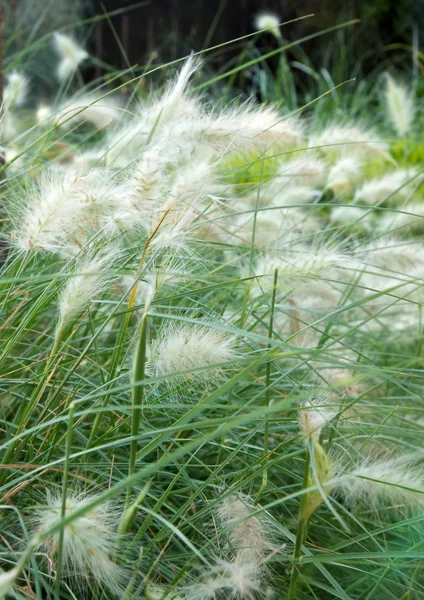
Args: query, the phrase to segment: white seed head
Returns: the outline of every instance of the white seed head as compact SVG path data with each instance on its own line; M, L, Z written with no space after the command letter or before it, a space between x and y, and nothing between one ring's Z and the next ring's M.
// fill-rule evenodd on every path
M354 198L354 202L359 203L364 203L370 205L375 205L387 199L390 200L398 198L403 198L411 194L413 190L420 182L421 177L415 177L416 173L413 169L401 169L388 173L378 178L372 179L364 183L356 192Z
M102 129L113 123L118 121L121 114L119 110L119 106L117 102L109 96L99 99L94 95L86 95L64 102L55 114L55 118L56 124L65 127L73 127L75 123L87 121L91 123L98 129Z
M60 81L67 80L78 68L81 62L85 60L88 56L88 53L71 37L55 31L53 39L54 46L59 56L60 60L57 70L57 75Z
M414 120L414 101L412 93L407 87L397 82L387 73L386 79L385 98L388 118L398 136L402 137L408 133Z
M1 599L5 598L12 589L19 575L19 571L16 567L8 571L4 571L0 570L0 597Z
M257 107L247 104L239 108L235 108L219 114L210 116L203 124L199 133L203 133L213 148L222 152L238 149L272 147L295 146L302 142L303 136L302 126L299 120L293 117L282 117L273 107Z
M341 476L336 488L353 504L362 501L375 509L381 505L390 506L422 507L424 503L424 472L422 468L415 465L416 459L406 456L393 459L381 460L375 460L369 459L358 465L351 471Z
M385 271L401 273L409 276L417 273L423 270L424 264L424 248L420 242L405 242L396 238L390 238L384 237L370 243L364 247L359 249L358 256L368 265L372 265Z
M266 554L272 552L274 546L270 538L270 528L268 523L266 523L263 513L259 516L254 515L255 510L251 501L246 497L230 496L223 501L217 510L217 515L222 526L229 539L232 551L235 553L234 561L241 563L246 563L261 562L266 558Z
M335 410L334 406L328 405L328 400L324 397L323 397L305 401L299 414L299 423L305 439L310 438L314 442L318 442L323 429L334 419L337 414L337 410Z
M116 251L113 250L82 261L77 268L76 273L71 276L60 295L59 306L59 320L56 331L56 336L60 335L65 329L69 325L74 321L76 317L84 311L89 303L105 288L109 277L111 267L117 255Z
M338 225L347 226L357 225L365 229L370 229L371 225L370 220L372 219L372 215L369 211L369 209L357 207L350 205L348 206L336 206L331 209L330 218L330 222Z
M149 362L149 369L158 376L177 373L185 379L199 380L208 382L222 375L222 368L214 365L232 360L235 356L234 345L234 340L214 328L202 326L179 324L172 324L165 327L160 333L159 337L151 344ZM188 370L204 368L200 371L193 373L187 373Z
M109 182L108 171L92 169L86 177L68 169L64 172L47 170L43 172L38 182L27 192L26 203L15 220L17 229L12 234L13 243L21 252L37 248L69 255L77 253L93 233L105 226L104 215L112 211L119 199L114 195L115 189Z
M246 600L253 600L256 596L264 587L261 578L260 569L253 564L234 562L228 562L221 560L217 560L215 564L204 572L202 581L184 588L184 596L185 600L215 600L222 597L231 600L241 599Z
M193 74L200 68L200 60L194 56L190 56L186 61L175 78L175 79L167 88L160 101L156 107L154 112L157 113L157 117L163 122L163 120L167 121L177 116L183 102L184 102L187 91L188 84Z
M283 163L276 177L271 181L278 186L284 186L288 184L295 186L305 186L309 187L322 184L325 178L327 166L324 160L308 156L308 152L305 158L297 158Z
M409 202L396 211L385 212L381 218L376 221L376 226L378 231L389 232L403 233L402 228L413 228L421 231L424 227L424 205L420 202Z
M358 127L349 125L343 126L335 125L331 125L321 132L310 137L309 143L309 147L314 148L319 148L321 152L342 154L352 156L380 156L388 158L388 145L375 132Z
M278 268L278 288L293 291L300 291L302 285L307 286L314 278L332 276L345 279L352 277L352 269L356 268L357 262L351 257L338 251L338 249L316 244L310 245L292 243L290 249L286 248L277 254L265 256L258 260L255 271L260 280L252 288L252 293L256 295L261 294L263 290L272 289L274 272Z
M345 156L338 160L329 170L327 182L327 187L333 190L335 194L342 192L349 191L358 180L361 173L361 163L356 156Z
M45 126L49 125L52 119L52 108L53 107L42 104L40 104L36 112L36 117L38 124Z
M271 204L275 206L286 206L291 208L300 206L306 204L310 204L316 201L322 193L318 190L307 185L295 185L293 184L281 189L280 192L275 194L272 199ZM305 222L310 220L311 216L304 213L303 211L303 217Z
M254 24L257 31L266 30L278 39L281 39L281 34L279 26L280 24L280 19L276 14L268 12L261 12L261 13L256 14Z
M25 102L28 91L28 84L26 79L21 73L14 71L7 76L6 83L4 90L3 101L6 108L20 107Z
M73 577L80 578L107 588L118 598L122 597L122 570L113 560L113 549L116 542L119 513L109 504L100 504L95 507L73 521L64 530L62 557L65 574ZM38 532L42 533L61 519L62 498L60 493L48 492L45 505L40 507L37 511L36 523ZM79 510L96 498L82 493L69 492L66 500L65 517ZM57 555L59 543L59 531L47 538L41 545L53 562L57 561Z

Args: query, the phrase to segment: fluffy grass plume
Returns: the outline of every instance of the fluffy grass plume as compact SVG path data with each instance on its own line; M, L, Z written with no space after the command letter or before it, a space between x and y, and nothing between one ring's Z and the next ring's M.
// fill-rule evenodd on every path
M69 527L65 526L62 543L60 547L60 533L53 534L45 539L42 546L50 561L56 562L58 558L58 551L61 547L63 565L67 576L76 578L82 589L87 584L91 587L96 584L102 587L106 587L116 597L121 597L122 591L123 572L112 559L117 540L117 520L119 516L111 505L102 504L73 521ZM55 522L60 520L62 507L62 497L60 493L47 492L45 503L37 509L36 523L39 534L50 528ZM65 504L65 517L79 510L89 503L94 498L80 492L69 492Z

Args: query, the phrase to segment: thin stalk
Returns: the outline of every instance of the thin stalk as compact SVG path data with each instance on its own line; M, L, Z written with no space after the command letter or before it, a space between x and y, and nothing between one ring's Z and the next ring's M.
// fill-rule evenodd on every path
M142 405L144 393L144 385L134 385L132 392L132 410L131 433L132 438L130 448L130 456L128 474L130 476L134 473L137 458L138 444L136 437L139 433L142 411ZM133 365L133 383L136 384L145 380L145 376L146 346L147 344L147 313L144 313L141 322L140 334ZM127 487L126 506L128 510L131 502L132 486Z
M260 178L256 200L255 207L253 222L252 238L251 242L250 255L250 265L249 267L250 275L253 275L253 260L255 244L256 227L259 204L260 200L261 188L263 180L264 164L265 160L261 160L261 167Z
M308 494L306 491L301 497L298 518L298 524L296 538L296 542L293 557L293 567L291 575L289 591L288 590L287 600L295 600L296 594L296 589L298 577L300 570L299 562L301 557L302 550L302 546L305 540L307 532L308 518L306 511L308 498ZM305 462L302 490L307 490L309 486L310 458L310 451L308 447Z
M262 483L256 499L256 503L258 502L264 490L266 489L268 481L268 463L269 441L269 417L267 417L265 422L264 441L264 465ZM276 293L278 277L278 269L274 269L274 273L273 284L268 332L268 337L271 341L273 335L274 313L275 309ZM264 406L268 408L270 404L270 396L271 392L270 388L271 382L271 372L272 364L269 360L266 365L266 386ZM269 342L266 349L270 350L272 346Z
M142 253L135 277L135 282L131 290L128 305L128 311L125 313L121 324L118 343L115 347L114 352L109 380L111 386L115 377L119 363L123 347L126 334L131 316L131 310L135 302L138 283L143 269L145 257L148 249L153 239L171 209L169 207L159 221L153 232L146 242L145 246ZM88 449L91 447L97 433L102 413L101 410L96 416L94 423L87 445ZM106 407L110 397L110 395L106 395L102 404L102 408Z
M133 574L126 588L123 593L122 600L130 600L135 597L134 592L134 588L137 582L141 568L144 558L144 549L142 546L137 561L135 565Z
M115 346L109 378L109 388L111 388L116 375L125 339L131 313L129 310L122 319L118 338L116 346ZM87 444L87 448L92 447L98 431L101 419L103 415L103 411L99 411L96 415ZM104 397L101 406L102 409L106 408L110 398L110 393Z
M217 463L218 467L221 463L223 459L225 451L224 447L225 445L226 440L226 436L224 433L221 438L219 451L217 461ZM226 418L230 418L230 407L232 396L232 391L231 389L228 395L228 398L226 410Z
M61 515L61 519L64 519L66 512L67 489L68 485L69 462L71 453L73 428L73 420L75 408L75 404L71 403L69 410L68 428L67 431L65 451L65 460L63 473ZM63 564L63 550L64 534L65 528L62 526L59 532L58 551L58 556L56 568L55 590L55 594L58 599L60 599L60 588Z
M55 340L51 351L47 359L46 364L46 371L48 372L50 366L55 357L58 352L62 342L63 338L63 332L59 331L57 335L55 336Z

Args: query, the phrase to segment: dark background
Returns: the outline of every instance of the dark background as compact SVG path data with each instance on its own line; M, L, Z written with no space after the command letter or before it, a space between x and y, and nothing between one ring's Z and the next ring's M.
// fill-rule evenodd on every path
M361 23L351 28L347 36L355 36L355 51L350 60L362 60L365 71L371 71L380 61L385 59L388 45L399 44L410 45L420 43L420 34L424 34L424 0L330 0L154 0L137 4L130 0L88 0L85 10L87 16L111 14L110 18L97 22L95 35L88 37L91 51L107 63L123 69L127 64L123 49L130 64L143 64L153 52L163 61L178 58L194 50L219 44L252 32L255 15L262 10L274 11L283 22L313 13L314 17L284 27L282 31L287 40L295 40L352 18L359 18ZM318 60L328 44L328 37L324 36L317 40L303 44L306 51L314 54ZM225 51L214 56L214 60L221 64L229 57ZM116 38L120 38L121 48L117 42ZM121 14L113 14L116 10Z

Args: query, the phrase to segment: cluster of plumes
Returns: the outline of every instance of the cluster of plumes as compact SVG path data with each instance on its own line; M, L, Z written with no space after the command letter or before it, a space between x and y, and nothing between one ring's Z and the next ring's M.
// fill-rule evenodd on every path
M53 123L58 128L76 127L86 120L107 133L101 142L84 152L67 151L65 160L41 168L39 175L29 181L23 203L14 198L10 203L16 226L11 235L14 246L21 252L47 251L85 265L94 247L126 247L132 244L148 245L149 252L142 281L152 280L157 271L168 272L164 265L172 254L175 258L193 255L192 241L209 233L213 237L218 229L213 222L216 214L229 199L220 168L221 161L242 149L292 148L300 144L303 138L302 127L297 119L282 116L272 107L257 107L250 103L220 111L210 108L203 101L188 94L188 82L200 65L192 56L187 60L176 78L167 87L161 96L124 110L108 97L80 96L55 108L41 107L36 114L41 124L48 127ZM84 55L83 51L78 52L73 41L57 34L55 40L62 53L69 52L69 60L73 57L75 67ZM81 301L76 301L76 308L64 300L70 296L68 287L62 295L60 321L72 320L64 314L67 306L72 317L80 312ZM222 351L215 358L225 360L231 355ZM157 290L149 289L147 301L151 302ZM202 341L210 349L214 342L205 337ZM180 366L189 366L190 361L180 359ZM155 366L159 375L167 369ZM85 286L84 296L88 297L89 287ZM193 342L190 349L199 347ZM93 285L94 293L99 285Z
M372 312L375 308L372 297L393 287L393 277L387 273L375 273L368 265L369 248L347 253L339 241L317 234L326 227L317 205L325 193L335 195L328 217L334 228L363 231L395 229L407 225L419 226L423 208L413 200L422 178L417 170L393 167L388 146L375 132L350 124L342 126L331 125L308 136L301 120L281 115L274 109L247 104L218 111L188 92L188 82L200 65L193 57L187 60L176 78L160 96L126 110L108 95L97 98L92 94L76 97L53 109L42 106L37 117L46 125L54 123L61 128L74 127L86 121L107 133L99 144L81 153L70 152L65 162L43 169L37 180L31 183L16 217L17 228L11 233L14 244L21 251L43 249L66 257L78 255L99 239L116 244L148 240L153 271L163 270L157 257L166 251L180 254L193 252L191 241L202 239L230 246L255 247L260 253L253 270L257 278L250 291L253 302L271 288L274 274L278 268L278 308L275 319L278 334L296 345L309 346L316 344L321 331L312 324L333 313L346 295L348 285L354 283L357 293ZM256 157L283 154L273 176L247 191L229 181L225 171L232 166L232 156ZM71 38L56 33L55 44L62 57L76 68L87 55ZM401 121L405 103L398 98L409 93L388 77L386 100L390 118ZM372 161L382 165L383 174L364 180L364 167ZM408 296L403 321L416 322L416 306ZM401 305L385 298L390 317ZM386 326L387 318L375 319L369 327ZM154 273L145 274L144 281L153 278ZM151 302L155 292L150 291L147 300ZM411 291L403 286L402 297ZM157 368L157 375L167 370ZM384 236L380 250L384 253Z
M0 125L0 138L6 162L13 160L22 149L22 140L19 145L19 139L28 140L23 134L19 110L28 103L31 79L16 69L6 75L3 96L3 101L0 111L1 118ZM72 37L55 31L52 38L53 49L59 60L57 66L57 79L65 84L77 70L82 62L88 58L88 53ZM40 117L44 118L54 110L40 107L39 111ZM110 107L111 102L106 100L106 104ZM28 120L24 119L24 123Z
M199 100L186 95L188 81L198 67L196 59L189 58L176 79L157 100L131 108L131 116L120 120L120 110L108 96L97 100L93 95L74 99L53 112L45 108L39 111L39 118L49 123L53 119L58 126L67 127L87 119L100 129L109 126L105 140L85 153L73 154L67 164L45 169L26 195L28 201L19 214L20 227L14 234L15 243L20 250L38 248L68 255L79 250L94 235L144 234L150 236L160 227L152 243L158 247L181 246L194 226L206 223L208 212L222 193L223 184L220 180L217 167L223 156L241 148L277 148L297 146L302 139L302 127L296 119L282 117L272 108L259 108L249 105L218 112L210 109Z
M273 534L271 524L266 514L254 507L251 500L245 496L230 496L221 503L217 510L217 519L218 537L225 539L221 553L226 555L225 559L214 556L210 565L201 574L200 580L187 586L182 592L182 596L187 600L214 600L221 597L250 600L271 591L266 582L267 568L267 561L281 549L276 547L273 541Z
M161 95L128 108L109 96L79 95L56 107L40 106L36 115L40 128L67 131L87 124L103 134L99 142L82 152L67 147L64 159L46 167L28 183L24 199L14 217L13 245L20 252L47 252L67 262L58 301L59 317L55 336L58 343L95 298L105 290L135 292L135 309L149 310L160 292L185 280L184 265L198 258L199 239L210 245L244 285L243 294L249 328L266 342L270 298L274 296L273 335L281 342L310 349L320 348L331 335L343 339L345 332L413 328L420 318L424 258L422 245L401 237L421 228L424 210L417 200L422 179L419 170L395 166L388 143L375 132L353 124L335 125L310 133L300 119L282 115L272 107L257 107L250 103L219 110L189 92L189 82L200 64L191 56ZM328 453L321 440L326 426L346 416L339 397L360 395L345 347L338 345L340 370L315 362L327 394L303 405L299 420L303 439L312 455L306 519L331 495L341 494L347 501L402 506L422 503L424 479L414 457L378 460L366 458L349 465ZM267 561L276 551L268 524L245 497L229 497L217 510L217 523L225 543L201 575L177 593L189 600L214 600L221 597L250 599L267 592ZM153 379L198 385L203 389L217 384L238 356L237 344L230 332L241 317L228 300L227 321L213 315L197 324L190 310L177 319L166 317L151 327L145 372ZM63 544L65 575L87 578L119 597L123 575L113 558L117 522L110 507L101 505L66 526ZM388 115L398 136L405 136L410 127L409 91L388 78L386 96ZM63 82L75 73L88 54L71 39L57 33L54 40L61 59L57 75ZM110 282L114 265L134 246L143 267L138 278L125 274L114 288ZM239 169L232 168L241 159L243 169L272 162L275 168L272 174L251 185L231 179ZM60 518L62 497L50 494L45 507L39 511L38 531L42 533ZM24 102L26 86L21 75L11 74L5 94L11 113ZM53 567L57 558L59 533L54 533L42 543ZM65 515L82 508L92 499L80 494L68 495ZM280 38L278 23L268 16L256 25ZM377 165L377 171L368 178L369 165ZM368 242L368 234L378 231L378 238ZM14 574L0 575L0 585Z

